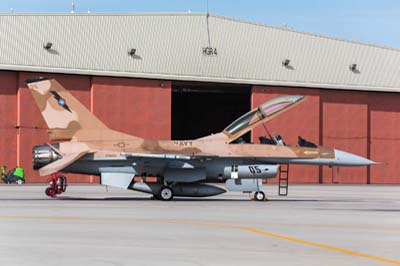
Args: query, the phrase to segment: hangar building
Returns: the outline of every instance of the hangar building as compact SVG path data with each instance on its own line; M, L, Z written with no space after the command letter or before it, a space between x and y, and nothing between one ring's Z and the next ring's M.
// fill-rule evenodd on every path
M286 143L296 145L299 135L313 142L357 154L385 164L370 167L333 169L315 166L291 166L291 182L318 183L400 183L398 158L400 150L400 50L387 48L251 23L213 15L201 14L2 14L0 21L0 163L9 166L20 165L26 168L27 182L42 182L48 178L38 176L31 168L31 149L33 145L47 142L45 124L24 82L28 78L40 76L55 78L109 126L117 130L151 139L188 139L218 132L243 113L269 99L279 95L296 94L308 96L308 101L267 124L271 132L281 134ZM70 181L98 182L97 178L73 175ZM254 143L265 133L261 127L249 136Z

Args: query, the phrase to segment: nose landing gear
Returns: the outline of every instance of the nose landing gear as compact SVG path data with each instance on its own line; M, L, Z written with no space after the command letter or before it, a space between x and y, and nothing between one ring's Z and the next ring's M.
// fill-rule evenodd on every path
M61 194L66 191L67 185L67 178L64 176L57 173L53 173L49 181L49 187L46 188L45 193L46 195L50 197L54 197L58 194Z
M265 193L261 191L256 191L258 192L255 192L254 196L254 200L259 201L264 201L265 199Z

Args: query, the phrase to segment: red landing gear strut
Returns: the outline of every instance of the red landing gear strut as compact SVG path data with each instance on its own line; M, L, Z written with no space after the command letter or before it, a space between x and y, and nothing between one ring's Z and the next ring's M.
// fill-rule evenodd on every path
M50 197L54 197L58 194L61 194L66 191L67 185L67 179L65 176L61 175L58 173L53 173L50 178L49 181L49 187L47 187L45 191L46 195Z

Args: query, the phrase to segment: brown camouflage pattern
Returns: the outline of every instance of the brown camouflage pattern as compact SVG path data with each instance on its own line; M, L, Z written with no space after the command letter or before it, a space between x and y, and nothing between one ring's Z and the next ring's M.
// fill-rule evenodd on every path
M231 144L230 142L246 133L255 127L294 107L299 103L292 105L280 112L259 121L250 127L243 130L233 136L226 132L223 132L194 140L177 141L173 140L147 140L110 129L75 98L56 81L53 79L27 83L32 95L37 104L48 127L49 141L54 142L60 142L58 153L63 154L63 158L40 169L40 174L45 175L56 172L74 162L86 154L92 153L95 158L106 158L121 157L121 153L148 154L170 154L194 157L223 157L274 158L334 158L334 149L322 147L314 148L270 145L266 144ZM55 91L65 102L69 109L64 108L54 96Z

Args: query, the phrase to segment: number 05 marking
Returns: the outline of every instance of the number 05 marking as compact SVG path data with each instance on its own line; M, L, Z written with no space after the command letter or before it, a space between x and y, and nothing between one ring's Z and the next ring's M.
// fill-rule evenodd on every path
M249 166L249 171L253 174L257 174L255 173L260 174L262 172L260 168L257 166Z

